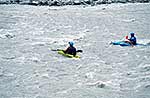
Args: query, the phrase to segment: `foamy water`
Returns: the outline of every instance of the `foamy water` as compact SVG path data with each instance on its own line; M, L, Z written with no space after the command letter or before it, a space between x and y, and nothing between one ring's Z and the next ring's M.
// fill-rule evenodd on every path
M0 77L0 97L3 98L113 98L149 98L150 96L150 47L148 46L125 47L108 45L112 41L121 40L131 32L135 32L138 43L146 44L150 42L150 25L149 21L150 13L149 14L150 4L111 4L112 5L86 6L74 6L52 7L39 6L17 5L0 5ZM75 45L78 49L82 49L83 53L78 54L82 57L79 59L72 59L64 57L51 50L52 49L65 49L68 45L68 41L72 40L75 41Z

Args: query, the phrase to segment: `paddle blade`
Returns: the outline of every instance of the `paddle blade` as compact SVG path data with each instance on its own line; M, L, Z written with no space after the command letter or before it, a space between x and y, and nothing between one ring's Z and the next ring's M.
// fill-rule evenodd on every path
M78 50L75 52L84 52L82 50Z

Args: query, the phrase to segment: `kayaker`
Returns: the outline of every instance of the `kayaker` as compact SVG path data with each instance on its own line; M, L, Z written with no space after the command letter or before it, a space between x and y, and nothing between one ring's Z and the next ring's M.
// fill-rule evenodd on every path
M69 46L65 51L64 49L64 53L74 55L72 56L76 56L76 48L74 46L74 42L70 41L72 42L69 42Z
M136 37L134 36L134 32L131 32L130 35L131 36L128 40L128 36L125 37L125 42L130 44L132 46L136 45Z
M131 32L130 35L131 35L130 39L129 39L132 44L135 45L136 45L136 37L134 36L134 32Z
M131 32L130 34L131 36L129 40L133 45L134 45L138 44L136 42L136 37L134 36L134 32Z

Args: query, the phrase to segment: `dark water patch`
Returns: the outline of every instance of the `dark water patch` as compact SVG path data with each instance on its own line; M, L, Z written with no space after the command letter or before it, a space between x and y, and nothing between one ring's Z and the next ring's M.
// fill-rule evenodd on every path
M2 57L2 58L7 60L11 60L17 58L14 56L12 57Z
M15 36L16 35L6 34L5 36L10 39L10 38L14 38Z
M11 39L15 37L15 35L11 34L2 34L1 36L0 34L0 38L3 39Z
M150 84L147 84L145 87L145 88L150 90Z
M142 72L149 72L150 70L150 66L146 66L142 68L141 71Z

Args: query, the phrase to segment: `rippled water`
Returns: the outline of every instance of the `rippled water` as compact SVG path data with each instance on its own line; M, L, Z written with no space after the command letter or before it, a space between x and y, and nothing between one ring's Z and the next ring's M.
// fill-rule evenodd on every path
M111 41L120 40L124 38L130 31L135 32L139 43L150 43L150 4L110 4L112 5L88 6L74 6L52 7L39 6L17 5L0 5L0 97L3 98L150 98L150 47L148 46L124 47L108 45ZM72 59L63 57L50 49L65 49L69 40L74 40L77 49L82 49L84 53L80 53L81 59Z

